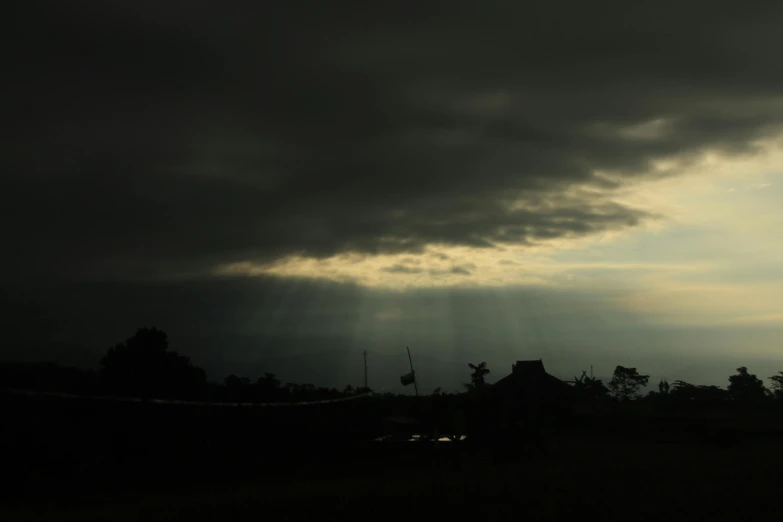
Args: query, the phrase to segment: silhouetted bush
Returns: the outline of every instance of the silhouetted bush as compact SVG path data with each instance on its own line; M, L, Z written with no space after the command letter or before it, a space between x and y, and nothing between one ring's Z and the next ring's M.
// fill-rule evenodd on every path
M617 366L614 371L612 380L608 383L612 393L617 399L624 400L629 400L639 398L639 391L647 385L650 377L646 375L639 374L636 368L628 368L621 366Z
M102 368L101 375L106 391L114 394L147 397L180 398L200 398L205 395L207 380L204 370L193 365L189 358L169 350L168 341L166 333L156 328L142 328L124 342L110 348L101 361Z
M746 367L741 367L737 369L737 374L730 376L729 379L730 383L728 389L730 397L735 401L741 403L759 403L764 401L768 396L768 392L763 383L755 374L749 374Z

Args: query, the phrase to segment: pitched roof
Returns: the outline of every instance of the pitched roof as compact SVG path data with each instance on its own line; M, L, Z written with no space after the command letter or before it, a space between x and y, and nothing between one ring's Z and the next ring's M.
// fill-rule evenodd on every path
M535 375L542 375L546 374L542 360L534 360L518 361L512 365L512 374L518 374L530 376Z
M531 361L517 361L512 367L512 373L493 384L492 387L497 393L530 396L538 396L559 395L570 392L570 387L564 382L546 372L542 360L533 360Z

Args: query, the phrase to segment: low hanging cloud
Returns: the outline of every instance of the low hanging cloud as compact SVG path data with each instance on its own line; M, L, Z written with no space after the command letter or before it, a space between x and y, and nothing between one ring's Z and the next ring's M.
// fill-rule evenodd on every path
M395 274L418 274L423 272L423 269L416 267L412 267L401 264L395 264L395 265L381 269L382 271Z
M9 102L2 148L2 233L9 253L1 260L4 277L113 278L172 277L211 273L218 267L263 266L292 257L326 259L342 255L431 254L438 266L388 265L388 273L415 275L438 269L465 278L478 271L448 259L447 247L482 249L532 246L631 228L662 216L615 201L616 190L653 177L678 173L659 165L695 161L707 151L728 156L755 153L761 140L778 135L783 117L783 74L774 50L783 47L779 23L783 7L774 4L721 6L704 2L660 2L643 7L627 2L531 6L498 1L402 4L391 7L342 3L306 10L287 4L230 6L200 0L180 9L155 2L40 2L19 7L4 91Z

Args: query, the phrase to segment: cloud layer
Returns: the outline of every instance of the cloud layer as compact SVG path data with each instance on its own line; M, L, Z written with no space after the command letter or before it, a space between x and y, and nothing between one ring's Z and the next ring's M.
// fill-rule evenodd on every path
M323 258L343 254L421 254L431 245L483 248L533 245L633 227L658 216L615 199L616 190L644 179L678 173L661 166L692 161L709 151L729 155L755 152L758 140L778 134L783 116L783 76L775 51L783 46L782 7L659 2L648 8L626 2L523 5L506 2L401 3L389 8L341 1L324 7L220 5L204 1L189 2L187 8L144 2L42 2L18 8L5 99L9 101L2 150L2 231L9 253L1 260L4 277L170 277L207 272L237 263L263 264L294 256ZM470 277L472 268L464 263L443 268L453 277ZM431 270L406 264L384 266L389 273Z

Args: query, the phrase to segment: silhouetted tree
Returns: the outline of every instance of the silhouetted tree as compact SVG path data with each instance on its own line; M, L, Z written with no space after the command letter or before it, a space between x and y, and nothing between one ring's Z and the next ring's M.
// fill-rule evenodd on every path
M670 391L670 386L667 379L662 378L660 381L658 386L660 395L669 395Z
M206 387L206 374L202 369L194 366L188 358L168 349L168 341L166 333L156 328L142 328L124 342L111 347L101 361L102 368L101 375L107 389L114 393L138 395L146 397L154 396L191 398L200 395Z
M224 385L229 388L245 388L251 385L250 379L246 377L239 377L233 374L231 374L224 379Z
M256 395L259 401L266 402L273 402L285 399L285 391L281 387L281 382L275 374L267 372L255 382Z
M248 402L252 400L253 391L250 379L246 377L239 377L233 374L231 374L224 379L224 383L225 399L234 402Z
M730 376L729 379L730 383L728 387L729 394L733 400L740 402L756 402L764 400L767 396L767 391L762 380L758 378L755 374L749 374L746 367L741 367L737 369L737 374Z
M604 384L602 380L597 378L587 376L586 372L583 372L581 378L574 380L574 389L583 397L593 400L607 397L609 393L609 389Z
M773 376L769 378L772 382L772 388L773 394L776 399L783 400L783 372L778 372L778 375Z
M471 382L465 384L466 390L477 390L481 389L486 385L485 376L490 373L486 362L482 362L477 365L470 363L468 365L473 371L471 375Z
M648 384L649 376L639 374L636 368L627 368L619 365L614 369L613 377L609 384L612 394L617 398L621 400L628 400L637 398L641 389Z
M274 373L267 372L257 380L256 384L271 389L276 389L281 386L281 382Z
M680 402L700 402L705 403L710 402L714 403L724 401L727 397L728 393L725 389L712 385L695 385L679 380L675 380L672 386L670 394L673 399Z
M698 395L698 400L705 402L710 402L714 403L727 401L728 397L728 391L725 389L715 385L697 385Z

